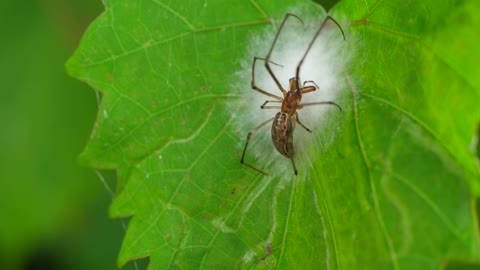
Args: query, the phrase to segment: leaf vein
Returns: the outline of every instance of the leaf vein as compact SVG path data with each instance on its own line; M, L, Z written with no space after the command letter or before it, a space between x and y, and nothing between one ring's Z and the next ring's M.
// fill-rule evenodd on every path
M173 9L163 3L156 0L151 0L156 4L157 4L172 14L178 18L188 26L191 30L195 29L195 28L185 17L178 13Z
M439 135L430 127L426 123L422 121L417 117L399 106L393 103L381 98L371 94L363 92L358 92L358 94L372 99L389 106L394 109L403 114L416 123L434 138L440 145L457 164L460 167L465 171L472 175L475 175L472 171L466 168L457 158L449 148L446 143L441 140Z
M397 174L392 171L388 170L375 166L373 169L378 171L389 175L396 179L410 189L430 207L433 211L442 221L445 225L460 241L464 242L461 234L455 227L454 223L442 212L440 207L420 189L413 185L406 179L404 177ZM468 247L468 243L463 244Z
M384 235L392 262L395 269L399 269L398 261L391 237L388 232L381 213L375 184L373 179L371 162L369 160L366 153L360 131L358 105L358 97L359 91L354 85L349 75L347 73L347 79L350 86L353 98L354 106L354 117L356 133L357 141L359 144L363 159L368 173L368 177L373 196L374 206L375 211L377 220L379 224L383 235Z

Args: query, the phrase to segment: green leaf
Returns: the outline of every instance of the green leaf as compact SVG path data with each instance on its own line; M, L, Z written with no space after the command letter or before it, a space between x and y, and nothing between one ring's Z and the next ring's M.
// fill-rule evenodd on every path
M478 262L480 258L473 194L480 195L479 172L470 145L480 113L478 69L472 59L478 59L478 28L477 1L341 1L330 12L342 25L347 37L344 42L335 26L329 24L319 37L301 70L302 80L315 80L321 89L304 95L304 102L335 101L343 107L343 113L330 106L312 106L299 111L302 122L314 131L311 135L299 126L295 132L296 162L300 175L294 177L290 161L274 151L267 126L253 134L246 156L246 162L269 173L266 177L239 163L248 131L274 115L276 111L257 108L269 98L249 89L253 56L265 57L285 12L297 14L305 22L303 26L294 18L289 19L273 52L272 61L283 66L270 65L285 87L314 32L326 16L316 3L305 1L204 1L118 1L106 1L106 12L93 23L68 65L68 72L104 93L94 133L81 158L91 166L117 169L119 181L118 193L110 212L115 217L132 216L119 258L119 266L133 259L149 256L151 269L279 268L288 269L437 269L447 260ZM280 93L261 64L256 65L256 85L274 94Z

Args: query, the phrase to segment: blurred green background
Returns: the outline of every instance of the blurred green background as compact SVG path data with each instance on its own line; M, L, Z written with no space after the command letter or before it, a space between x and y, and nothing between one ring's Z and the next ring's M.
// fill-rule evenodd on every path
M112 199L109 192L92 169L81 167L76 160L86 143L93 126L97 109L96 94L87 85L66 75L64 64L75 49L88 24L103 11L101 0L59 0L25 1L5 0L0 2L0 27L3 38L0 44L1 65L0 120L2 128L0 134L0 269L116 269L116 260L124 234L121 221L109 219L108 208ZM110 172L106 176L109 187L115 187L114 173ZM131 263L124 269L136 269Z

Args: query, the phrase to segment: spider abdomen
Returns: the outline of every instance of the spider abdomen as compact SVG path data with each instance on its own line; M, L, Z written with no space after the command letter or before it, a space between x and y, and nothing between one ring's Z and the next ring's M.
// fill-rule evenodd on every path
M285 156L290 158L294 156L293 137L293 133L295 128L296 120L294 115L292 116L286 113L282 112L278 112L275 117L273 121L271 132L272 137L272 141L274 145L278 152Z

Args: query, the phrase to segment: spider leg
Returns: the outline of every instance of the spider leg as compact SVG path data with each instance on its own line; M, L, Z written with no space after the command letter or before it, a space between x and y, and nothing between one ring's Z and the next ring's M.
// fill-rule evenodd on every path
M297 107L297 109L301 109L306 106L319 105L334 105L339 108L340 111L342 111L342 110L341 106L334 102L330 101L325 101L323 102L317 102L307 103L299 104Z
M273 100L274 101L270 100L266 100L268 101L264 101L266 102L259 107L262 109L281 109L281 106L264 106L270 102L280 103L283 101Z
M303 86L304 88L307 83L311 83L317 88L315 89L319 89L319 86L312 80L307 80L309 81L304 81Z
M286 96L287 92L281 85L271 69L269 64L270 62L270 57L272 53L274 47L277 41L281 31L283 28L285 24L287 19L291 16L292 16L298 19L303 25L303 21L297 16L293 14L289 13L287 13L284 18L277 32L271 47L265 59L265 67L276 84L285 97L285 94Z
M295 164L293 157L290 157L294 171L294 174L297 175L298 175L298 174Z
M251 85L252 89L265 95L278 100L282 100L282 98L273 94L267 92L259 88L255 85L255 72L256 60L258 59L266 61L265 59L257 57L254 57L253 63L252 66L252 78ZM271 62L274 64L278 65L278 64Z
M296 69L296 83L297 89L300 89L299 85L300 77L299 78L300 69L306 57L320 33L325 26L328 21L329 20L335 23L339 28L342 34L344 41L345 39L345 35L343 30L336 20L329 16L327 16L324 20L319 28L315 34L313 39L311 41L304 55L300 61L299 62Z
M301 94L304 94L315 91L315 89L316 91L318 87L312 86L303 86L300 90Z
M263 171L259 169L258 169L251 165L244 162L244 160L246 152L251 135L255 133L256 131L270 122L273 121L275 117L273 117L262 123L248 132L247 137L247 138L242 155L241 162L240 160L241 164L242 164L256 171L265 175L267 174Z
M298 113L296 112L295 111L296 120L300 125L301 126L307 131L309 132L313 132L303 124L299 119Z

